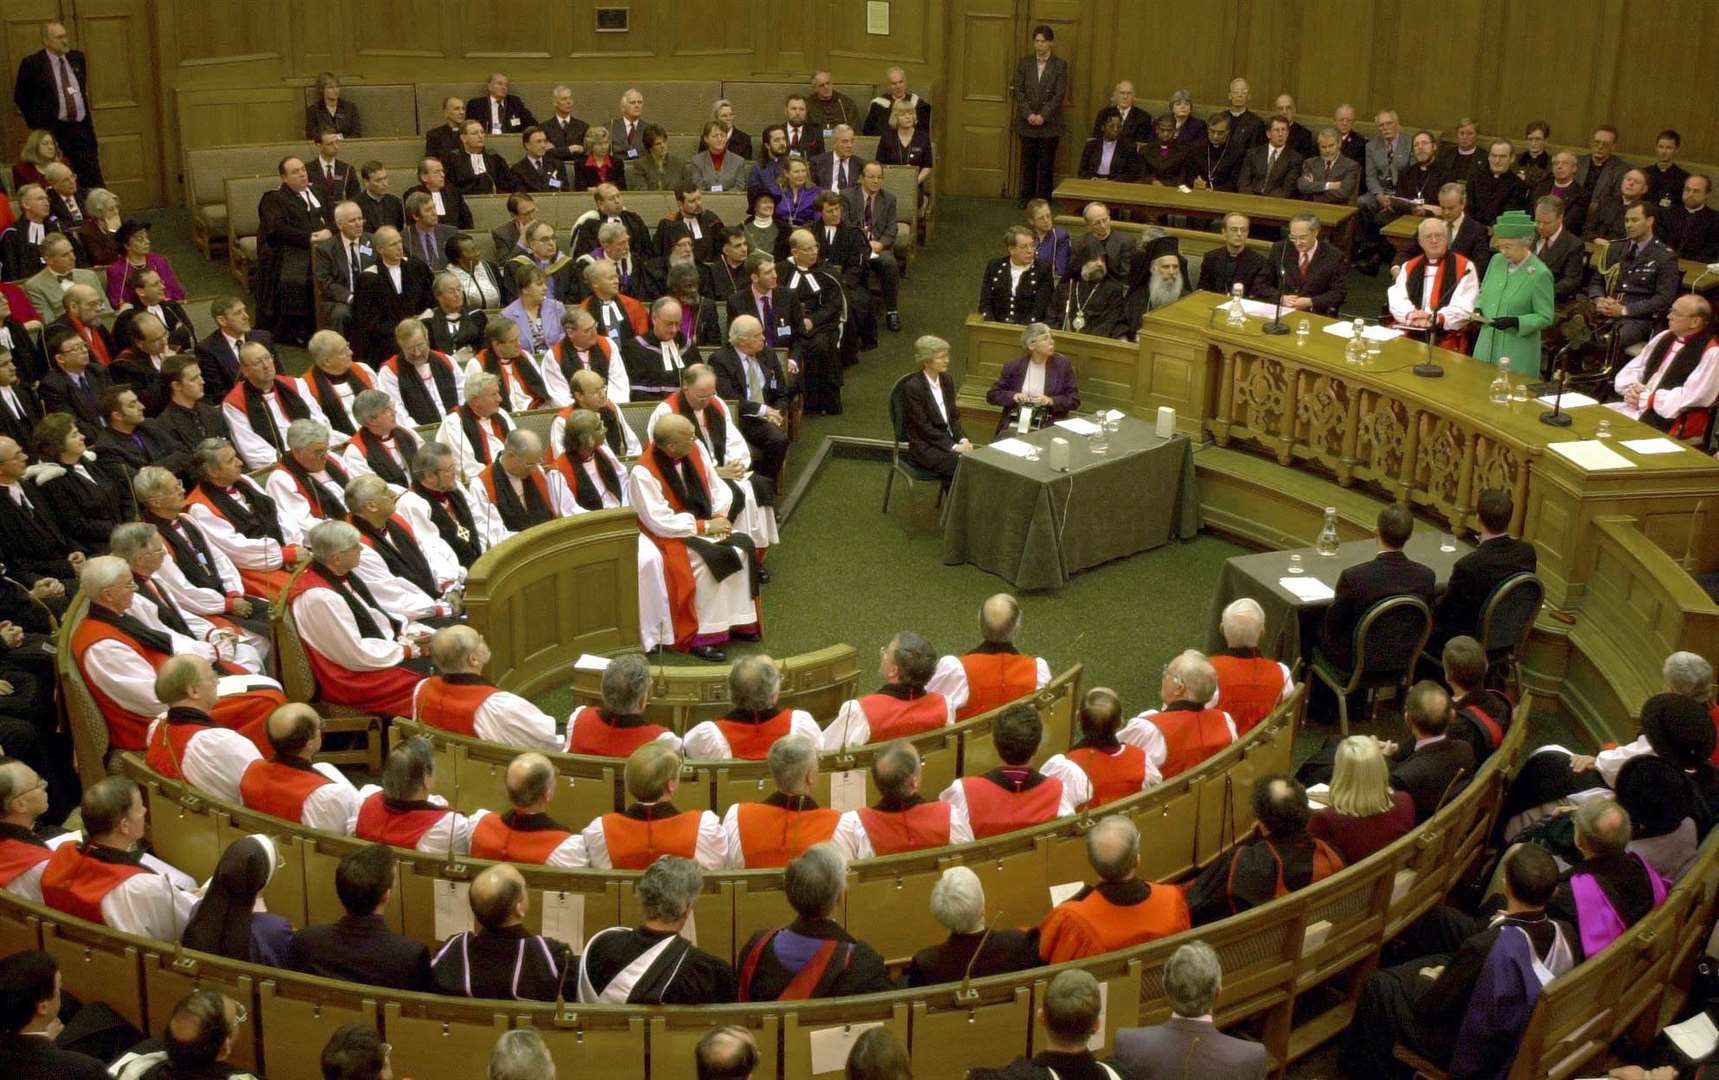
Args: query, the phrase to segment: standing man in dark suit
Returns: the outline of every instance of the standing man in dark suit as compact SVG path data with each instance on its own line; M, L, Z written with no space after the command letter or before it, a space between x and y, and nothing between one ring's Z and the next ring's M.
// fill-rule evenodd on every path
M573 115L573 95L569 86L561 85L554 88L552 95L553 112L542 125L549 138L551 146L550 154L565 165L584 153L584 142L590 124Z
M486 149L488 136L481 122L469 118L462 126L459 149L447 161L449 183L463 196L505 193L512 188L513 180L509 166L500 155Z
M1414 740L1413 744L1392 755L1395 759L1391 774L1392 786L1409 794L1414 801L1417 825L1424 822L1452 795L1461 790L1473 776L1475 765L1473 748L1468 742L1448 737L1452 710L1449 693L1435 681L1423 680L1411 687L1405 699L1403 714Z
M526 129L521 138L525 156L511 167L510 189L517 192L543 192L558 193L572 190L562 163L552 155L552 145L546 130L536 125Z
M1494 590L1506 579L1518 573L1534 573L1537 568L1537 550L1532 543L1512 537L1508 531L1513 512L1513 501L1509 492L1501 488L1489 488L1481 493L1477 507L1481 526L1480 542L1475 549L1458 560L1452 570L1445 592L1435 608L1435 627L1427 648L1436 655L1450 637L1461 635L1477 636L1484 607Z
M254 290L259 302L259 322L270 328L276 339L284 343L303 344L314 328L310 247L330 236L331 205L319 199L310 188L308 171L302 159L291 155L279 162L280 187L265 193L258 202L259 226Z
M1267 301L1279 300L1287 308L1335 317L1346 298L1346 262L1336 246L1320 242L1318 218L1311 213L1301 213L1293 217L1288 227L1289 237L1273 246L1260 298Z
M891 332L900 332L899 297L900 268L894 253L899 226L895 196L883 189L883 166L869 161L861 169L859 187L843 194L845 209L844 219L859 229L869 248L865 262L866 272L877 276L887 325Z
M1065 129L1064 103L1070 89L1070 68L1067 60L1053 55L1055 33L1049 25L1040 24L1033 31L1033 53L1019 60L1010 88L1015 104L1012 129L1021 140L1022 170L1019 204L1024 207L1032 198L1051 198L1054 186L1054 167L1060 138Z
M496 135L520 134L525 128L536 124L536 119L518 96L509 93L509 79L506 74L498 72L491 75L488 81L485 95L467 101L465 105L465 119L478 121L485 133Z
M87 93L89 85L85 53L71 48L66 25L56 20L43 24L41 35L43 49L20 60L12 99L29 128L49 131L83 183L91 187L105 187Z
M961 456L974 449L960 422L954 382L947 374L951 347L946 340L925 334L915 341L914 356L919 366L919 373L905 377L902 397L904 434L908 445L908 457L917 466L941 474L946 484L952 479Z
M1054 275L1049 266L1036 260L1036 238L1029 228L1013 225L1005 233L1007 255L989 261L982 275L978 309L980 314L990 320L1024 325L1047 320L1055 295Z
M1265 144L1251 149L1243 160L1238 176L1237 189L1239 193L1278 198L1289 198L1293 196L1302 158L1287 143L1289 128L1288 123L1282 116L1275 116L1267 123Z
M1409 559L1402 550L1413 532L1413 519L1406 507L1392 502L1378 513L1375 533L1379 550L1372 560L1347 568L1339 575L1333 600L1325 618L1322 651L1335 666L1345 670L1353 660L1353 638L1355 629L1364 615L1374 604L1399 594L1417 596L1431 606L1435 598L1435 574L1430 568Z
M360 274L353 304L351 344L358 357L376 367L395 351L395 331L400 321L418 314L432 304L431 271L424 262L406 255L399 231L385 227L374 235L373 244L377 262Z
M785 430L785 412L793 398L792 387L775 353L766 346L763 326L755 316L742 314L729 323L727 345L717 350L705 361L716 374L718 395L739 404L739 429L752 451L755 471L777 482L791 442Z
M103 1080L108 1075L103 1061L84 1054L58 1048L54 1036L60 1027L62 977L56 961L48 952L27 950L0 959L0 1000L6 1003L6 1015L0 1018L0 1057L9 1062L8 1075L19 1078L53 1078L57 1080ZM13 792L13 798L22 798L25 792Z
M347 914L331 925L305 927L294 934L287 956L287 966L302 973L406 991L428 991L432 989L429 951L426 945L387 929L382 912L390 899L394 879L395 857L385 844L372 844L346 855L339 863L335 877L335 890Z
M22 381L14 354L0 345L0 433L12 438L21 445L28 445L35 425L45 414L36 393Z
M313 270L318 289L321 325L350 337L351 310L359 276L367 266L374 265L375 259L371 235L365 231L363 213L356 202L343 201L334 208L336 234L318 243L313 250Z
M243 300L235 296L220 296L210 303L210 311L218 329L197 343L195 351L203 379L204 401L217 408L239 379L239 349L246 341L255 341L272 349L273 337L265 331L252 329L252 317Z
M1573 298L1581 290L1585 277L1588 258L1585 246L1579 235L1565 227L1565 206L1558 196L1545 196L1537 201L1534 211L1536 232L1532 254L1543 263L1553 276L1555 300L1560 306Z
M1264 1080L1268 1070L1264 1045L1221 1033L1211 1018L1212 1006L1221 985L1222 969L1216 952L1204 942L1194 941L1179 947L1163 969L1163 985L1173 1013L1167 1022L1152 1027L1123 1029L1116 1031L1113 1060L1138 1077L1175 1076L1223 1077L1232 1080Z

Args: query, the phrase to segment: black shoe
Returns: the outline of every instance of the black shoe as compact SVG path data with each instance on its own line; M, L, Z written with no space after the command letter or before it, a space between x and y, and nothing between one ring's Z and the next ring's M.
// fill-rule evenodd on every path
M762 635L760 631L752 630L754 631L731 631L730 636L735 640L745 642L758 642L762 640Z
M768 584L771 580L771 574L761 566L757 567L757 579L760 584Z
M690 655L711 663L726 663L726 653L718 647L706 645L694 647L689 650Z
M901 318L898 312L891 311L886 314L886 324L889 330L893 332L900 332L902 328Z

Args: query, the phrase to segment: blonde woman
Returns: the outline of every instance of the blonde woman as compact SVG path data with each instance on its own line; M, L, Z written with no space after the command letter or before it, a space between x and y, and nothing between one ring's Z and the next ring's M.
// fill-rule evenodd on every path
M917 180L922 187L930 177L933 164L933 152L929 134L917 128L917 112L910 103L901 100L891 107L889 123L892 130L879 137L876 160L883 165L908 165L917 167Z
M46 190L49 186L42 172L50 164L64 160L54 136L50 132L38 129L30 131L26 137L12 171L14 193L29 184L42 185Z
M1370 735L1354 735L1342 740L1336 751L1328 805L1314 814L1309 824L1309 835L1333 846L1341 855L1348 866L1383 848L1409 832L1415 824L1414 802L1407 792L1392 790L1390 767L1379 741Z

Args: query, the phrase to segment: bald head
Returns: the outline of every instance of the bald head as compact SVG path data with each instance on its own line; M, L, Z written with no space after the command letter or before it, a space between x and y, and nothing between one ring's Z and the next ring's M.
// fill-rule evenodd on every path
M479 655L484 642L478 631L466 625L461 624L441 628L431 639L430 653L437 670L444 675L481 673L484 661Z
M1012 642L1019 628L1021 613L1018 602L1010 594L1000 593L988 598L982 605L979 622L983 642L994 644L1004 644Z
M694 428L691 420L676 413L671 413L658 420L655 427L653 441L672 457L678 459L684 457L690 451L694 436Z
M487 868L472 881L469 896L471 909L481 928L492 931L504 929L522 923L527 909L527 893L524 878L512 864L502 863Z
M515 808L523 813L543 813L553 795L555 771L549 759L542 754L533 752L519 755L510 764L506 773L505 782L510 801Z
M266 721L266 735L277 758L310 759L320 750L322 722L320 716L311 706L301 703L291 703L276 709Z
M1139 864L1139 832L1133 822L1123 815L1113 815L1100 820L1087 835L1087 849L1090 863L1100 879L1106 882L1126 881L1134 876Z

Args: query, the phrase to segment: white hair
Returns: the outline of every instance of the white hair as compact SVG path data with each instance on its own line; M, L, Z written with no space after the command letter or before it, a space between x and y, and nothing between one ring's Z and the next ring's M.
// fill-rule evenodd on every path
M467 400L480 396L493 389L499 389L500 385L498 377L486 371L478 371L468 376L465 383L465 396Z
M80 587L85 594L92 598L105 589L130 579L132 575L131 568L125 559L110 554L86 559L79 578Z
M361 543L360 533L352 524L340 520L326 520L311 528L306 535L306 540L313 556L318 562L325 564L332 558L354 548Z
M1223 609L1220 624L1225 641L1231 648L1256 648L1263 632L1265 617L1263 609L1259 603L1251 598L1244 597L1232 602Z
M286 435L287 448L294 450L301 449L320 443L326 444L330 438L329 425L309 417L294 420L290 423Z
M935 920L953 934L971 934L981 932L985 924L985 896L982 884L976 873L966 866L955 866L945 870L933 889L930 899L930 910Z
M1713 681L1713 668L1707 660L1698 654L1680 650L1669 655L1663 664L1662 675L1667 692L1690 697L1706 702L1710 694Z

